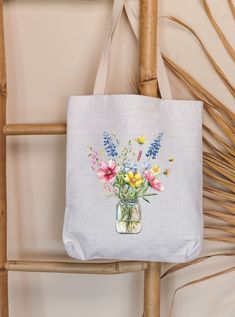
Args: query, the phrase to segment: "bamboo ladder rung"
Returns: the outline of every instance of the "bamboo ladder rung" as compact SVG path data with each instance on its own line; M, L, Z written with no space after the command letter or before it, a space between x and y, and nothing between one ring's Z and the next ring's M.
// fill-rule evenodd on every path
M18 135L62 135L66 134L66 124L64 123L53 124L53 123L49 124L39 123L35 124L31 123L32 124L6 124L3 129L3 134L7 136Z
M147 269L147 263L139 261L120 261L100 263L88 262L73 262L69 261L65 262L61 261L32 261L12 260L8 260L5 264L6 271L29 272L35 272L68 273L91 274L102 274L106 275L119 274L134 272L139 272L143 271Z

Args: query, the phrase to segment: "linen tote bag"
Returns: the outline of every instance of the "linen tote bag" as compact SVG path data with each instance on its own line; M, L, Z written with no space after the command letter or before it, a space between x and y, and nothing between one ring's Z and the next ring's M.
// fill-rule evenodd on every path
M166 262L184 262L197 256L201 249L203 224L202 211L202 103L197 101L167 100L136 95L104 95L107 78L109 57L113 37L124 5L124 1L114 1L111 31L99 65L95 88L95 94L90 96L69 96L67 118L67 151L66 174L66 207L63 234L64 245L69 255L80 260L102 259L155 261Z

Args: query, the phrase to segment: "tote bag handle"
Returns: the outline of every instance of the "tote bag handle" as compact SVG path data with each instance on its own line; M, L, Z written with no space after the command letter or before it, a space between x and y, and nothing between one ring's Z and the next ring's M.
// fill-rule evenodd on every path
M110 57L113 40L116 31L118 26L123 9L125 8L129 22L138 42L139 39L139 0L114 0L112 16L111 28L102 53L97 72L94 88L94 94L105 94L106 90L110 63ZM165 65L160 51L157 46L157 75L159 88L162 98L167 99L172 99L171 91Z
M95 83L94 88L94 94L105 94L107 85L108 76L111 50L114 36L120 20L121 15L123 11L125 0L114 0L112 16L111 27L110 32L107 38L101 57L98 67Z

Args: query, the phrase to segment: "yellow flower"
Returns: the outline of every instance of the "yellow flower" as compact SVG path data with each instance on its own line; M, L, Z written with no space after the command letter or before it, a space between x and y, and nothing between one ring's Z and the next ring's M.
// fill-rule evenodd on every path
M146 140L144 136L140 136L136 138L137 143L141 144L140 145L144 144Z
M155 165L151 168L151 172L158 175L159 173L160 175L161 170L159 166L158 165Z
M129 183L131 187L136 187L140 186L143 181L140 173L135 173L135 174L131 171L126 174L126 181Z
M174 162L174 159L171 155L169 158L169 162Z

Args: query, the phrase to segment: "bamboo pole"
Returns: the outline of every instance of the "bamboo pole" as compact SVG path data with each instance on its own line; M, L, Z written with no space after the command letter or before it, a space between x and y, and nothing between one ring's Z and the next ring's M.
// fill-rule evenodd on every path
M140 5L140 54L139 58L140 72L140 94L153 97L157 97L157 85L156 62L157 29L157 0L141 0ZM161 267L160 263L149 262L145 272L144 291L144 317L160 317L160 287Z
M143 95L155 97L157 96L157 86L156 63L156 56L157 34L157 0L140 0L140 36L139 57L140 79L140 94Z
M8 317L8 281L7 272L5 269L5 263L7 259L7 224L6 183L6 138L3 133L3 128L6 122L6 72L5 55L4 38L3 15L3 0L0 0L0 131L0 195L0 317Z
M36 272L43 272L66 273L94 274L104 274L108 275L115 274L120 274L134 272L139 272L144 271L147 267L147 263L143 262L130 261L114 262L101 263L97 263L71 262L61 262L37 261L7 261L5 265L6 270L11 271Z
M149 262L147 268L145 272L144 287L144 317L160 317L160 290L161 268L161 264L156 262Z

